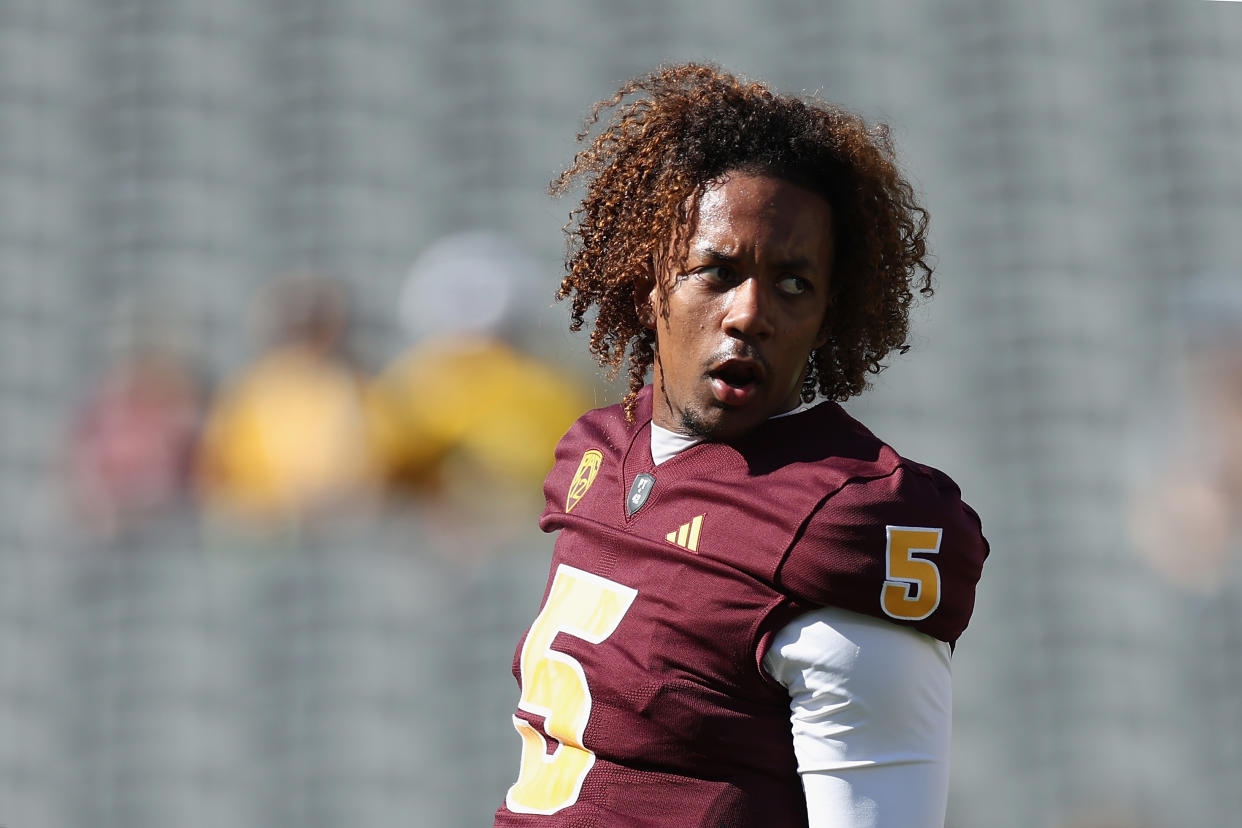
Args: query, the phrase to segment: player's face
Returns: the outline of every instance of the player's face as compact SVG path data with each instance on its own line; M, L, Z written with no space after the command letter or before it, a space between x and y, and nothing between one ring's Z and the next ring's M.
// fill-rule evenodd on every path
M668 264L649 296L657 342L654 376L653 420L656 424L674 431L719 440L735 439L771 416L797 407L809 353L826 341L822 325L828 304L833 256L830 206L820 195L768 175L731 173L707 188L699 201L697 226L688 241L686 261Z

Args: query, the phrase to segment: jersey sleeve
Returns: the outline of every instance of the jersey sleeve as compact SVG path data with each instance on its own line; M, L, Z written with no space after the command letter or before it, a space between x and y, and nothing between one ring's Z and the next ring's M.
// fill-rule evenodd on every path
M974 605L975 588L989 550L976 513L962 501L958 487L946 476L930 467L904 462L882 477L850 481L828 495L808 518L777 571L778 582L791 596L815 606L831 605L912 627L952 645L968 624Z
M942 826L947 802L951 717L950 646L921 633L846 610L828 607L800 616L777 633L762 661L766 671L789 691L794 749L806 797L809 825L843 828L931 828Z

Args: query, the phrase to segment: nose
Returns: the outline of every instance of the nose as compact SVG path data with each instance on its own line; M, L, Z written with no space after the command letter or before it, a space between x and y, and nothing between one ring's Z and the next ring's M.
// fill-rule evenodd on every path
M729 335L745 339L767 339L774 331L774 324L771 315L770 302L759 279L752 276L741 281L728 294L728 303L722 323L725 330Z

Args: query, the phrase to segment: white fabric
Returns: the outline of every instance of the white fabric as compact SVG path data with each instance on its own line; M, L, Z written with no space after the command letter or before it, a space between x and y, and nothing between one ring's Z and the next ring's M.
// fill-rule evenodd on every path
M909 628L833 607L826 607L800 616L777 633L762 661L768 673L789 690L794 748L806 795L810 828L943 828L947 802L951 717L950 646ZM653 423L651 452L656 466L703 440L663 429Z
M778 632L762 662L767 672L789 690L795 754L806 794L810 828L943 828L947 800L952 696L949 645L909 628L828 606L800 617Z
M685 450L703 441L701 437L685 435L660 427L653 422L651 426L651 453L654 464L658 466Z

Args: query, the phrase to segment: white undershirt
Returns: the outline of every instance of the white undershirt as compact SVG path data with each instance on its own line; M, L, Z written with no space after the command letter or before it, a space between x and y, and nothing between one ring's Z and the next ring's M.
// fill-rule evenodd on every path
M906 627L831 606L802 615L777 633L762 661L766 672L789 690L794 749L806 796L810 828L943 828L947 802L952 694L949 645ZM657 466L702 440L676 433L652 424L652 458Z

